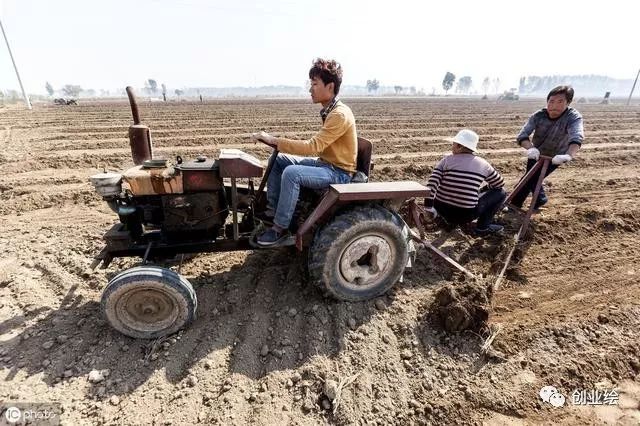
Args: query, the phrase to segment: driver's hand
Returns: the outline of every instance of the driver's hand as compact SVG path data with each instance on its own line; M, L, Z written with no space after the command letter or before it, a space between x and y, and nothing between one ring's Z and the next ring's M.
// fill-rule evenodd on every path
M257 133L253 133L251 136L251 140L255 142L259 141L267 145L275 148L277 145L276 138L273 136L263 131Z

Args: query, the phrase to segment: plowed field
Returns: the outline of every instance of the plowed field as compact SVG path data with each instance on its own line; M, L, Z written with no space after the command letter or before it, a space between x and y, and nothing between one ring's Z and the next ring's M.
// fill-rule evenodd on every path
M285 249L200 255L183 264L181 273L191 281L198 295L198 318L189 328L168 339L154 342L130 339L112 330L102 317L99 305L101 290L116 272L134 265L134 259L117 260L106 270L89 270L92 257L102 248L102 235L117 219L89 184L88 177L102 169L123 170L132 164L126 131L131 121L128 104L88 103L73 107L36 106L33 111L0 107L0 401L61 403L63 424L474 424L639 424L640 418L640 107L576 104L585 119L586 142L577 159L553 173L546 181L550 201L533 220L533 233L492 300L490 323L497 331L491 357L480 352L487 335L448 334L428 320L428 312L436 291L445 285L462 286L462 277L422 248L416 265L388 295L364 303L343 303L328 299L305 282L301 264ZM502 173L510 189L524 171L525 159L513 139L529 114L545 104L543 100L508 103L447 99L346 99L356 115L359 134L375 142L373 181L411 179L424 183L436 162L451 146L444 139L466 126L481 135L481 153ZM151 128L156 154L168 157L216 156L221 147L236 147L265 160L269 149L251 143L247 137L252 131L264 130L292 138L309 138L320 125L318 107L302 100L283 101L221 101L202 104L140 104L143 122ZM441 248L489 282L499 270L517 229L517 218L505 213L496 219L507 226L505 234L481 239L454 231ZM617 389L618 405L573 405L571 394L574 390ZM538 397L539 389L552 384L567 398L564 407L556 408ZM326 398L327 386L344 385L332 405ZM88 380L91 370L110 372L96 384Z

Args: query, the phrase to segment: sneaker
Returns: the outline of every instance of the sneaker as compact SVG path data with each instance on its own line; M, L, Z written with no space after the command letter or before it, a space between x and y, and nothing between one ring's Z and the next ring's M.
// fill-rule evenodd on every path
M485 236L483 235L493 234L501 232L504 228L502 225L495 224L491 224L486 228L476 228L475 230L475 234L479 236Z
M279 232L272 228L267 229L267 230L257 237L257 244L261 246L266 247L277 245L282 242L288 237L287 232Z

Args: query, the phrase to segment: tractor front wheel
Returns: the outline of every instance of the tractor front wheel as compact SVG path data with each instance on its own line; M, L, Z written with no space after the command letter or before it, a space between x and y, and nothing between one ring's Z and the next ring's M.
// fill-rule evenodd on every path
M153 266L139 266L124 271L111 280L103 292L101 302L103 312L111 326L125 335L136 338L153 339L174 333L192 322L196 315L197 303L196 293L190 283L183 277L169 269Z
M399 216L378 205L359 206L339 214L317 232L310 248L309 263L309 273L311 281L336 299L348 301L360 301L370 299L386 292L401 278L408 261L408 232L406 224Z

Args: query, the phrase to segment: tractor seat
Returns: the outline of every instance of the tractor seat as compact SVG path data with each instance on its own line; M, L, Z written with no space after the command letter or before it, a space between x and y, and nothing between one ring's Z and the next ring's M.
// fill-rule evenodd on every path
M371 159L373 147L370 141L362 137L358 137L357 140L358 144L357 151L357 161L356 168L357 172L361 172L368 178L371 168Z
M358 145L357 148L356 172L352 178L351 183L364 183L368 182L368 179L371 168L371 159L373 146L370 141L362 137L358 137L357 140ZM330 189L328 188L311 190L319 199Z

